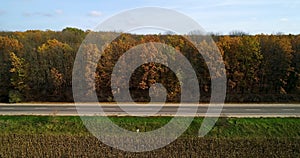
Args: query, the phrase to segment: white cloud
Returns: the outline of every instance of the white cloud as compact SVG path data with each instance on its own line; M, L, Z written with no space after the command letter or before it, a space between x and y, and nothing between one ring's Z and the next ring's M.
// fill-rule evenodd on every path
M251 17L251 19L252 21L256 21L257 19L257 17Z
M281 18L279 19L281 22L285 22L290 20L287 18Z
M23 12L22 15L26 17L29 17L33 15L32 13L27 12Z
M58 9L54 11L56 12L54 13L59 14L63 14L63 10Z
M32 13L30 12L25 12L21 14L26 17L38 16L51 17L53 16L53 15L49 13L37 12Z
M102 15L102 13L98 11L90 11L88 14L88 16L94 17L98 17Z

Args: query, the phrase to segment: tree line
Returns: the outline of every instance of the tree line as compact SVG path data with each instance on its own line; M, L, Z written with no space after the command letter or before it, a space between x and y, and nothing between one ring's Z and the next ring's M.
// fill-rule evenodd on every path
M115 94L122 92L122 86L120 91L114 91L110 86L111 74L114 66L121 55L131 48L140 44L151 42L155 42L164 43L173 47L184 55L190 62L196 72L199 83L201 97L200 102L209 102L211 90L211 77L208 69L208 65L192 43L182 36L174 35L144 35L122 34L115 39L103 50L97 47L97 44L88 44L82 43L85 38L92 31L84 31L74 28L66 28L61 31L48 31L31 30L23 32L0 32L0 102L58 101L73 102L72 85L72 74L74 61L79 47L87 52L94 53L103 53L100 59L96 64L97 72L89 72L90 68L86 68L87 73L94 73L95 79L95 88L99 101L113 101ZM227 91L226 102L300 102L300 35L236 35L232 34L230 35L213 35L212 37L223 58L226 70L227 82ZM188 76L184 76L182 72L173 72L165 65L154 63L147 63L137 68L132 75L129 84L131 96L136 101L141 101L145 102L149 101L149 89L152 84L159 83L163 84L166 88L167 92L167 101L172 102L176 102L180 101L180 84L177 76L188 79ZM100 42L113 36L115 32L99 32L96 37ZM195 43L198 48L206 48L205 53L209 54L210 49L205 38ZM177 60L176 56L168 56L173 60ZM145 48L145 51L153 51ZM162 54L161 54L163 58L168 58ZM122 64L126 67L126 62Z

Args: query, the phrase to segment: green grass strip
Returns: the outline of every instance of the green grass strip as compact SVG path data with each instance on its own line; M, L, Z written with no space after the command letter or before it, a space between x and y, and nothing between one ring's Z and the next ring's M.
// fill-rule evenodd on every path
M205 137L212 138L300 138L300 118L219 118L219 119L213 128ZM0 135L17 134L31 134L66 135L91 135L78 116L0 116ZM131 131L136 131L138 128L140 132L152 131L159 128L168 123L173 117L109 117L113 122L121 127ZM197 137L199 129L204 118L195 118L190 126L182 136L183 137ZM95 117L95 119L103 120L103 117Z

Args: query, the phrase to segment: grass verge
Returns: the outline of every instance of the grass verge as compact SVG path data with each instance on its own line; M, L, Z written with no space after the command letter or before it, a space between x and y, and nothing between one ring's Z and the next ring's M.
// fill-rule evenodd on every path
M212 130L205 137L220 138L296 138L300 137L300 118L219 118ZM72 135L90 135L79 117L75 116L0 116L0 135L13 134L29 134ZM109 117L113 122L119 126L128 130L135 131L139 129L140 132L151 131L159 128L168 123L173 117ZM183 137L197 137L199 129L204 118L195 118L190 126L182 136ZM95 117L101 121L102 117Z

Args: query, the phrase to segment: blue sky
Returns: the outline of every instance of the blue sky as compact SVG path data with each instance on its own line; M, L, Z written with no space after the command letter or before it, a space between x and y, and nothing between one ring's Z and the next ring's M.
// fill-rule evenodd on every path
M209 0L126 0L114 0L110 1L98 0L88 0L84 1L80 0L9 0L1 2L0 11L0 31L21 31L37 29L42 30L50 29L53 30L61 30L66 27L76 27L84 30L93 28L102 21L122 11L134 8L152 6L167 8L176 10L194 19L208 32L216 32L225 34L233 30L240 30L251 34L264 33L270 34L279 32L296 34L300 34L300 0Z

